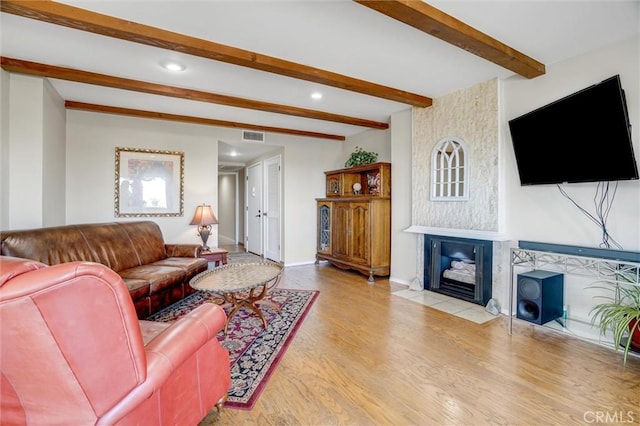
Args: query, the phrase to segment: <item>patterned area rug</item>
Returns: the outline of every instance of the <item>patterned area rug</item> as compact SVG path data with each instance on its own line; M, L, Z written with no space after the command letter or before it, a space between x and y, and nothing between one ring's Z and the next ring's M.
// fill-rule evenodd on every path
M319 291L294 290L277 288L269 291L265 299L277 304L280 308L280 313L265 305L260 307L267 321L267 329L263 328L261 320L252 312L245 308L241 309L232 319L228 327L228 332L226 336L221 332L216 337L230 353L231 385L225 407L250 410L252 408L281 359L310 308L318 295ZM147 320L167 322L176 320L201 304L207 302L217 302L215 297L203 292L197 292L149 317ZM227 315L231 308L226 308Z

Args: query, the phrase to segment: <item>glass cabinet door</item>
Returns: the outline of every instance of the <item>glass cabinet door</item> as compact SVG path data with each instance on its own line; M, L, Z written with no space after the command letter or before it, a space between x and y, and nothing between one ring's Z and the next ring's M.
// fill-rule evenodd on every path
M318 208L318 251L328 253L331 251L331 210L330 205L326 204L320 204Z

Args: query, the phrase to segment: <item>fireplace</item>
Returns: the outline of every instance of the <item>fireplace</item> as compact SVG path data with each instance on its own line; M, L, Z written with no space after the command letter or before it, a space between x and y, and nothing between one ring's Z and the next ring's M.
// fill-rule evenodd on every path
M434 235L424 235L424 288L436 292L481 305L486 305L492 295L492 271L493 241Z

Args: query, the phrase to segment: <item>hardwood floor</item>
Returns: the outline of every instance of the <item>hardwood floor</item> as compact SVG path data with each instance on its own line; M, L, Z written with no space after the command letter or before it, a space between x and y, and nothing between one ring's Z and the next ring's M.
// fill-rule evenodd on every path
M370 286L363 275L340 270L326 264L285 268L280 288L318 289L321 293L254 407L251 411L224 409L219 417L210 414L200 425L248 425L483 425L487 424L522 425L618 423L640 424L640 358L630 356L626 370L622 370L620 353L515 319L513 336L507 333L507 319L503 316L484 324L477 324L390 294L404 287L379 278Z

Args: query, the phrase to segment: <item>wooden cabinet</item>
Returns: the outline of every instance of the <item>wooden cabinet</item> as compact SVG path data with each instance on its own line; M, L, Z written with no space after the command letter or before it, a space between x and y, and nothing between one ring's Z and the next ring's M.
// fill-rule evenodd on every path
M325 172L326 188L326 197L370 196L377 197L390 197L391 193L391 182L390 163L383 163L381 162L372 164ZM357 182L360 186L359 192L355 192L354 186Z
M334 221L335 225L334 232L333 257L340 258L363 264L368 264L370 259L370 202L336 202L334 205Z
M325 260L340 268L357 270L367 275L370 282L374 282L374 275L388 276L390 272L390 229L391 223L390 198L391 188L389 163L375 163L369 165L325 172L327 187L326 198L317 198L318 220L318 243L316 261ZM360 190L354 189L355 183L359 183Z

